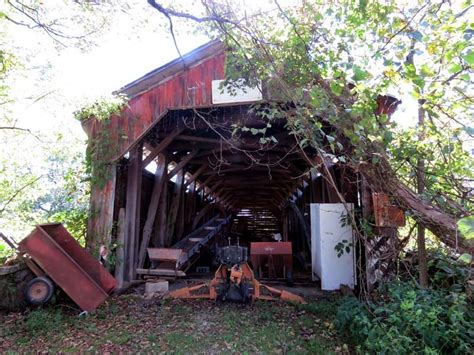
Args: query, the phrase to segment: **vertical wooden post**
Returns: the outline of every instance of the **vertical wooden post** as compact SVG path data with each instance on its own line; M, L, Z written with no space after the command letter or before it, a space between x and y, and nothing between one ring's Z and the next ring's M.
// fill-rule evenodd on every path
M111 233L113 222L114 203L115 197L116 173L116 164L110 164L105 168L106 170L107 181L101 186L92 186L91 190L90 205L90 214L88 221L86 243L87 248L92 251L98 250L100 244L110 247L111 237Z
M129 281L135 279L136 271L137 249L140 224L140 197L141 187L142 165L142 146L141 144L130 151L127 185L126 200L125 227L125 254L126 280Z
M158 163L157 168L155 174L155 179L152 194L147 213L147 218L144 226L141 244L139 249L138 264L138 268L143 268L145 260L147 247L149 246L150 239L161 195L165 182L166 176L165 172L167 165L166 156L163 154L159 154L158 159Z
M184 231L185 214L188 207L186 204L186 194L187 196L183 183L182 185L179 197L180 199L178 212L176 221L175 232L175 240L178 241L182 238Z
M168 223L167 234L166 245L171 245L173 242L173 238L175 230L176 222L181 199L181 195L183 186L184 173L182 169L176 174L176 181L172 198L168 218L167 225Z
M158 212L155 219L155 233L154 237L152 241L152 245L156 247L161 247L165 246L167 231L167 226L168 204L168 194L169 190L167 164L164 173L164 181L163 190L161 194L160 201L158 207Z
M194 216L196 212L196 183L194 180L189 186L189 192L188 194L189 198L187 202L187 207L189 208L187 216L186 224L188 225L191 223Z
M118 217L117 240L116 258L115 271L115 277L118 283L117 288L120 289L123 287L124 282L125 264L124 265L125 259L124 243L125 239L125 217L126 213L124 208L120 208Z

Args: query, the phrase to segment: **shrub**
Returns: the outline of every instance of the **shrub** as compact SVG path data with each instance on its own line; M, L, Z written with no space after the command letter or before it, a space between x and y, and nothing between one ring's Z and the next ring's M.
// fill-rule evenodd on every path
M398 354L418 353L443 354L451 353L458 354L469 353L474 340L474 326L472 305L468 304L465 294L447 292L442 290L424 289L417 288L414 284L397 282L384 286L381 293L385 296L379 300L365 304L354 298L346 298L337 310L335 325L338 331L346 335L356 344L359 352Z
M451 257L441 252L437 251L430 254L428 264L428 270L430 278L430 284L434 288L442 289L443 288L448 288L452 291L460 292L464 292L469 286L468 282L471 275L470 260L463 260L463 256L470 255L465 254L460 257L456 258Z

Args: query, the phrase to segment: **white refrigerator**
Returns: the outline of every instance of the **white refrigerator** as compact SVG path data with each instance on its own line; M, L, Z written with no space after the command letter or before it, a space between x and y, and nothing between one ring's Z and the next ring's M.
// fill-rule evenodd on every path
M321 290L336 290L340 288L340 285L346 285L353 289L356 283L355 272L355 259L353 233L352 227L347 216L348 212L353 210L353 204L346 204L346 207L341 203L310 204L311 218L311 234L312 266L313 280L321 279ZM335 249L338 244L343 247L342 254Z

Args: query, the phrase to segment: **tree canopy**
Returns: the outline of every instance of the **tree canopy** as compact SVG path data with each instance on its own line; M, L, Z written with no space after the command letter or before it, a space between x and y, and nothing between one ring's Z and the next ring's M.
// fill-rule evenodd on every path
M473 160L468 152L474 133L472 125L472 78L474 63L472 5L468 2L424 1L402 4L395 2L339 1L335 2L297 1L288 6L275 0L270 7L249 13L244 5L223 1L202 1L201 6L191 13L150 0L149 4L166 17L173 32L172 20L178 18L193 21L209 36L223 40L230 50L227 60L227 80L248 85L266 81L275 99L271 110L260 113L269 119L286 116L289 127L302 146L311 145L322 158L329 158L351 166L365 177L375 189L386 192L398 202L416 222L428 228L450 247L469 249L467 241L457 229L456 221L473 213L472 181L473 177ZM413 110L404 112L408 125L402 125L389 117L388 112L376 114L375 110L380 94L413 101ZM415 193L421 175L425 188L421 194ZM328 123L334 130L329 134L321 127ZM277 103L291 103L291 111ZM418 162L423 162L422 172Z

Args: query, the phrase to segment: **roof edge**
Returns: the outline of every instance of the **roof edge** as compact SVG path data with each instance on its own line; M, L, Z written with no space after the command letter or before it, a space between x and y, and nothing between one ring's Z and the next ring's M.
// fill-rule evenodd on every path
M225 49L224 43L219 40L213 40L209 42L163 65L149 72L119 89L113 92L116 94L126 94L130 99L150 90L158 85L166 79L181 71L183 71L193 65L211 56L224 51Z

